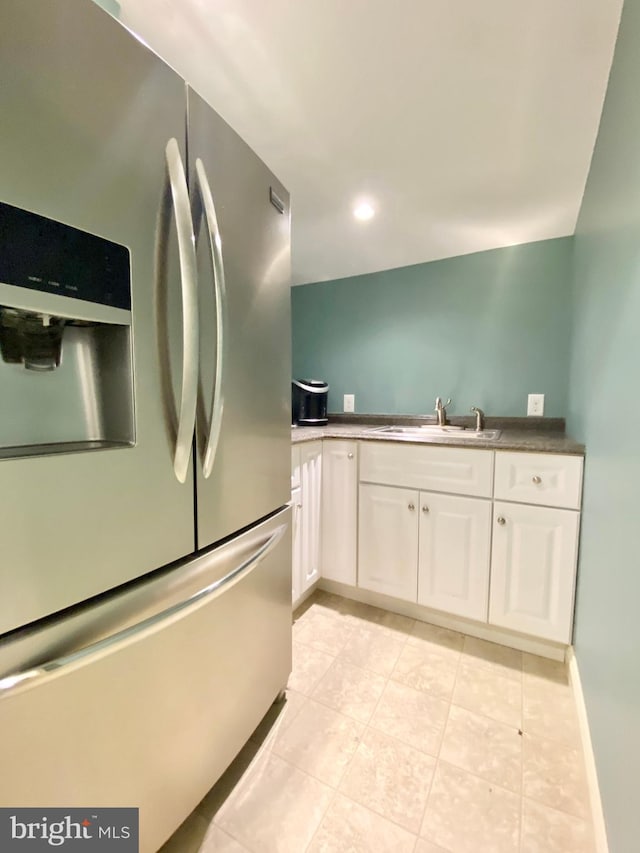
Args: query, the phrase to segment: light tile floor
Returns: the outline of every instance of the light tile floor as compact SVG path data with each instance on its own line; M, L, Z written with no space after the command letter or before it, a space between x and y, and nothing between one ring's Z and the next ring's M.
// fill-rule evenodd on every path
M295 615L293 629L294 663L286 700L273 706L233 765L164 847L162 853L486 853L594 853L594 846L585 773L574 703L563 665L318 591Z

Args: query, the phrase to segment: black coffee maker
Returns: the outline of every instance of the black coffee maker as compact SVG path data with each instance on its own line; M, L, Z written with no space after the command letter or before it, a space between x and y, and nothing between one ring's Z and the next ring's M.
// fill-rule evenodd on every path
M302 379L292 381L292 424L303 426L320 426L328 423L327 410L327 398L329 386L325 381Z

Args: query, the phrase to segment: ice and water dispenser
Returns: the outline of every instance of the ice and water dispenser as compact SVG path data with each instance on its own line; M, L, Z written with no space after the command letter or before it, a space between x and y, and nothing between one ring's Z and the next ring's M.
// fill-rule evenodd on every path
M129 251L126 247L39 215L0 202L0 458L128 445L134 443L133 375L131 345L131 292Z

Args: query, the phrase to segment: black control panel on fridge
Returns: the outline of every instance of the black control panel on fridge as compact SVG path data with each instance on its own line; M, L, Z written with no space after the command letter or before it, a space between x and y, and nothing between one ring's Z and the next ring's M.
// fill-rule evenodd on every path
M6 284L83 300L128 310L131 310L129 251L126 247L40 215L0 202L0 282Z

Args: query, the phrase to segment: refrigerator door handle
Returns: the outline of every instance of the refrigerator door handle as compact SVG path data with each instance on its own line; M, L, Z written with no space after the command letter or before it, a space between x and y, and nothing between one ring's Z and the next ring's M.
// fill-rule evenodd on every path
M24 686L32 687L48 677L61 675L66 670L74 669L81 665L89 665L92 658L101 657L119 645L148 632L155 631L163 627L162 623L168 623L188 609L197 606L223 593L227 588L243 579L273 550L288 528L288 523L286 522L277 527L265 542L260 545L256 550L223 576L197 592L149 617L77 650L53 659L37 667L9 675L0 679L0 701L9 695L12 691Z
M176 224L181 282L183 338L181 394L174 459L174 473L179 482L184 483L187 479L196 415L198 373L199 333L197 286L197 269L194 234L186 176L177 140L173 137L167 144L165 151L167 169Z
M225 277L222 250L222 244L213 197L202 160L198 158L195 164L198 191L202 203L207 229L213 269L216 312L216 364L213 395L209 430L203 460L203 475L206 479L211 475L220 435L224 405L223 374L225 347L226 314L227 310Z

